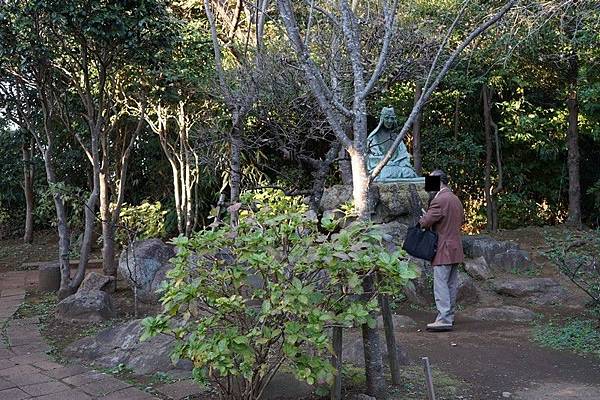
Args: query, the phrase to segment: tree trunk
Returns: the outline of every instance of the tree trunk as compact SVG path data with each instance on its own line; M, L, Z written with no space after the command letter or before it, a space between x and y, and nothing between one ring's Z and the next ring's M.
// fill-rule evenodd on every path
M24 141L22 149L24 179L23 184L24 194L26 202L26 211L25 226L23 240L26 243L32 243L33 237L33 217L34 197L33 188L34 170L32 160L33 145L32 140L28 142Z
M84 278L88 262L90 255L96 216L95 214L100 192L100 163L99 144L100 128L96 127L96 132L92 132L91 136L91 159L93 179L93 188L85 204L85 220L83 236L80 251L80 258L76 273L70 283L68 288L62 288L59 292L59 298L64 298L76 292Z
M338 160L338 165L343 185L352 185L352 169L348 154L345 148L342 147L338 154L339 162Z
M568 116L568 128L567 132L568 152L569 197L568 213L567 224L577 227L581 227L581 197L579 164L580 156L578 140L578 102L576 89L573 87L567 100Z
M342 368L343 364L342 360L343 356L343 327L334 327L333 330L332 340L333 348L332 364L336 372L335 379L330 392L330 400L342 400Z
M489 99L489 89L485 84L482 88L482 97L484 121L484 128L486 148L486 158L484 171L484 185L486 208L487 223L486 224L488 231L494 231L495 224L494 222L495 218L494 211L495 210L494 199L492 193L491 170L493 150L491 127L491 115Z
M386 395L386 384L385 380L380 340L378 331L369 327L366 323L362 327L363 346L365 363L366 389L366 395L373 396L377 399L384 399ZM367 276L363 282L363 288L367 299L371 297L374 287L373 276Z
M338 140L332 143L330 148L326 155L325 160L321 161L319 166L312 176L314 176L310 201L310 206L313 211L318 212L321 200L323 195L326 178L330 169L331 165L338 154L339 154L341 145Z
M180 184L180 172L178 168L175 160L168 158L172 169L173 189L175 205L177 220L178 234L185 234L184 226L183 213L181 205ZM165 154L169 154L167 152L169 150L165 150Z
M395 338L395 334L393 320L393 316L389 304L389 299L387 295L379 295L379 301L384 327L387 351L388 351L388 360L392 383L395 385L401 385L400 364L401 362L399 358L397 343Z
M367 392L368 395L381 399L385 397L386 389L385 380L383 372L383 364L379 334L376 329L371 329L366 323L362 327L363 344L365 363L365 369ZM369 220L371 217L371 207L369 186L370 186L364 151L351 147L348 151L351 161L353 176L353 197L355 210L360 220ZM373 277L367 277L363 282L363 287L366 299L370 296L374 288Z
M348 150L350 157L352 169L353 193L354 208L358 215L359 219L368 220L371 218L371 213L369 197L369 177L366 165L365 153L353 147Z
M412 142L413 146L413 156L415 172L420 176L422 173L421 141L421 121L422 111L419 111L413 123L413 138ZM415 90L415 105L422 94L422 87L420 83L417 83Z
M70 244L70 231L64 201L59 193L53 191L53 197L57 218L57 226L59 238L59 263L61 274L61 280L59 293L62 291L67 292L70 282L70 266L69 262ZM52 153L51 154L52 146L48 145L45 151L39 146L44 160L48 185L52 188L57 182L53 166L51 161Z
M102 249L103 263L103 274L111 276L116 276L115 249L115 232L112 213L110 210L110 191L107 173L103 172L99 174L100 190L100 214L102 229L102 235L103 245Z
M232 131L230 147L230 204L234 204L239 202L241 190L241 140L242 132L241 119L238 115L233 117L234 125ZM230 214L231 219L230 222L233 227L237 226L239 221L239 213L237 210L233 210Z

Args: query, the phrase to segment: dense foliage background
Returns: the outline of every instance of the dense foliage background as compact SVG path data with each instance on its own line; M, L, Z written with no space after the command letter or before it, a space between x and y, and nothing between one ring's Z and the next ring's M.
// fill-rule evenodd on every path
M448 171L452 184L468 208L468 231L476 232L486 227L484 176L486 153L481 88L488 87L491 94L491 117L497 126L503 173L503 188L498 195L499 228L561 223L565 220L568 200L567 134L568 122L567 97L575 89L579 105L578 126L579 134L582 219L586 224L597 227L600 221L600 83L598 9L592 2L581 2L588 6L575 31L565 28L570 13L581 12L570 8L559 10L542 20L524 10L500 28L484 35L467 51L424 108L421 125L423 173L440 167ZM127 84L122 89L135 93L145 86L148 118L159 118L158 106L173 109L164 131L178 143L178 106L185 107L189 123L188 150L194 154L197 180L193 193L197 228L210 222L206 220L227 185L228 174L226 134L232 127L222 96L218 94L208 25L201 2L175 0L155 3L139 12L148 14L148 28L168 23L161 34L147 39L141 59L125 60L112 73ZM297 69L285 68L281 61L292 62L286 52L285 37L275 24L267 25L267 49L260 72L247 70L232 44L223 55L232 88L243 89L248 79L257 82L258 97L244 121L242 155L242 188L274 186L300 194L310 190L313 170L310 160L323 159L332 141L331 132ZM450 23L460 5L457 1L417 1L399 10L399 32L414 31L412 57L391 58L383 82L369 99L370 127L375 126L381 105L393 105L401 121L410 112L426 60L419 58L420 50L435 43L436 34ZM130 206L160 202L165 215L165 234L177 232L172 170L159 135L146 124L136 138L130 160L124 198ZM25 208L21 146L29 141L28 133L9 119L15 109L8 97L3 96L0 124L0 223L14 233L20 232ZM71 131L56 123L54 149L56 173L70 195L67 205L75 228L81 227L83 201L92 188L92 167ZM36 227L50 227L55 216L40 154L33 152ZM119 98L118 105L131 112L117 127L124 132L135 129L135 113L131 101ZM12 18L32 5L25 1L20 7L7 1L0 16L4 29ZM15 53L3 51L2 84L4 88L14 84L5 70ZM339 166L335 163L327 179L327 185L343 182ZM65 5L53 12L63 15L79 14L83 10ZM575 81L569 74L571 57L577 60ZM499 177L495 158L492 164L492 183ZM457 38L471 25L467 23L455 32ZM75 130L84 130L83 122L74 121ZM122 144L117 137L109 143L116 148ZM472 15L485 11L473 6ZM73 92L72 107L79 107ZM412 149L412 138L409 133L407 143ZM107 9L108 15L120 9Z

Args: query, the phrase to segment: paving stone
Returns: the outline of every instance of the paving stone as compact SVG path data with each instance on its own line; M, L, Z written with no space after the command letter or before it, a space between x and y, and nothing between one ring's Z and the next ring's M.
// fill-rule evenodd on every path
M18 288L14 288L4 289L1 292L1 297L21 297L21 299L24 299L25 294L25 290L22 286Z
M17 364L13 362L8 359L0 359L0 371L6 369L11 368L15 366L17 366ZM0 374L1 376L1 372Z
M14 357L14 353L8 349L4 348L3 348L1 349L0 350L0 360L9 359L12 357Z
M77 389L71 389L71 390L50 394L44 395L40 397L36 397L35 400L91 400L92 397L81 391Z
M11 350L17 355L23 355L37 353L44 353L50 350L50 347L46 343L41 342L35 343L18 346L12 347Z
M16 376L41 372L37 369L29 365L16 365L2 370L0 370L0 376L10 377L11 376Z
M42 371L42 373L53 378L58 379L62 379L81 374L89 371L85 367L78 365L71 366L63 366L59 368L47 370L48 371Z
M45 371L62 368L62 365L49 360L46 354L42 353L33 353L35 354L22 355L14 357L9 360L18 364L30 364L35 366L35 367Z
M100 397L99 399L106 400L158 400L158 398L140 390L132 387L124 389L115 392L110 394L104 397Z
M49 377L40 373L28 373L30 374L25 374L17 376L7 376L4 378L20 386L30 385L52 381L52 378Z
M63 379L63 382L73 386L82 386L95 381L101 380L107 377L107 375L99 372L93 371L88 371L81 374L71 376L67 378Z
M56 381L51 381L38 384L31 385L25 386L20 386L21 390L33 396L39 396L43 395L56 393L65 391L70 389L70 387L60 382Z
M0 307L0 311L2 311L3 316L7 313L13 313L19 308L22 303L22 300L9 298L3 298L2 301L2 306Z
M17 336L19 335L11 335L10 338L11 347L30 345L36 345L44 342L40 335L28 334L30 335Z
M193 380L187 380L164 385L157 387L156 390L161 393L175 400L179 400L192 395L199 394L205 391Z
M4 390L9 388L16 387L14 386L16 385L11 382L4 379L0 378L0 390Z
M13 388L9 389L0 391L0 400L20 400L27 399L31 398L31 396L21 390L17 388Z
M80 385L79 389L91 395L96 396L103 396L108 394L131 386L130 384L124 382L111 377L107 377L101 380L92 382L81 386Z
M5 320L11 317L16 311L18 307L16 306L15 305L14 309L8 309L4 307L0 308L0 320L2 323L3 324Z

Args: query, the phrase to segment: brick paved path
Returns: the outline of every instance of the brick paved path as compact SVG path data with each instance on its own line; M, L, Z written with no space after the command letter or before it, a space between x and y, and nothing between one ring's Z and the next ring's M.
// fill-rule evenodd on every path
M157 398L109 375L78 366L64 366L50 360L46 353L49 348L41 336L37 324L37 318L32 318L15 320L11 318L24 299L27 287L37 286L37 271L13 271L0 275L0 326L2 334L0 341L0 400L21 400L25 399L46 400L148 400Z

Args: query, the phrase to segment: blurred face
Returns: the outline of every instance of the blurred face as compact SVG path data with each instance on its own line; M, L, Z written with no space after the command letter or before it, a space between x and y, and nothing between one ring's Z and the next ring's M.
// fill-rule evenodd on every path
M434 191L428 191L428 192L430 199L430 200L439 192L436 190ZM431 174L429 174L430 177L439 176L431 172ZM440 180L440 189L442 188L443 184Z

